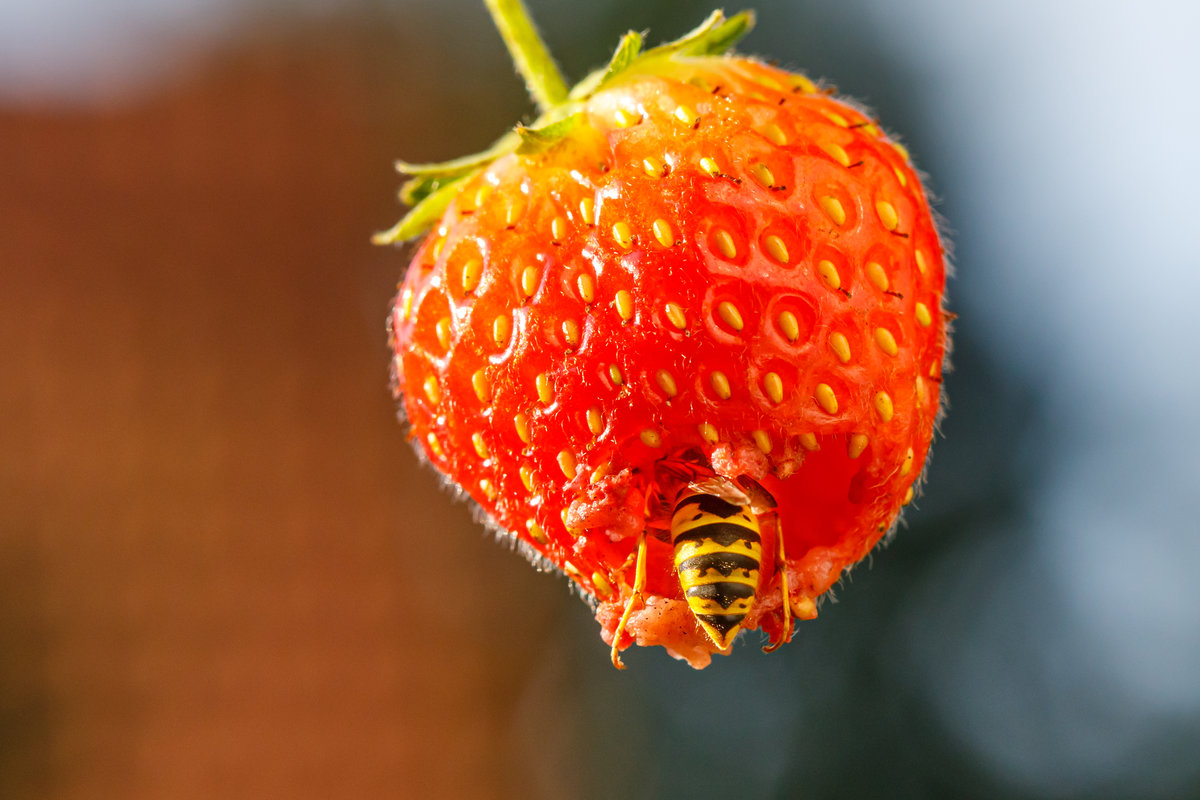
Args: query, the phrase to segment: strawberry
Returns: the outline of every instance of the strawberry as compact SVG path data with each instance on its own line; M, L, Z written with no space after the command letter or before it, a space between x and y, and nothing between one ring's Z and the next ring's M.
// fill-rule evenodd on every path
M735 498L729 508L754 508L761 530L760 570L744 573L754 597L727 633L762 628L777 646L791 636L791 618L813 619L819 599L892 528L921 476L938 411L948 315L942 307L946 268L930 206L904 149L887 137L871 117L800 75L724 52L753 22L748 12L726 19L720 12L677 42L642 52L638 34L627 34L610 65L567 92L518 5L497 16L544 115L535 125L517 128L482 155L425 167L402 164L411 213L377 242L401 242L432 231L417 248L389 319L395 394L402 398L412 437L431 462L481 507L492 527L542 565L560 569L593 606L614 655L629 642L662 646L699 669L729 645L702 622L671 551L672 505L686 488Z

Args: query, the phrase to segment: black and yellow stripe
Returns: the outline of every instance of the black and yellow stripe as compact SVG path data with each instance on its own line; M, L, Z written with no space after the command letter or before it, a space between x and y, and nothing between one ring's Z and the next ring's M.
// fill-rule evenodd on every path
M723 651L729 647L756 600L762 555L761 532L757 518L750 507L732 503L715 495L686 491L676 503L671 522L671 533L675 556L675 567L690 609L715 645Z

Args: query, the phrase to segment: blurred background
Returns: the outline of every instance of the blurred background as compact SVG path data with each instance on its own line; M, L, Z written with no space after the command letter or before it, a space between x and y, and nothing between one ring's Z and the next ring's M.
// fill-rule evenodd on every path
M477 0L0 0L0 796L7 798L510 798L1200 798L1200 313L1200 240L1196 200L1200 10L1189 2L760 0L760 24L741 47L830 81L873 107L928 173L957 255L951 305L959 314L948 414L923 496L904 527L779 654L763 657L752 637L700 674L654 650L627 653L628 672L614 672L590 614L558 577L538 574L482 531L412 454L388 393L384 317L405 253L369 247L368 236L399 218L391 159L435 160L478 151L531 109L486 13ZM581 78L630 27L673 39L708 14L708 0L530 0L531 9L568 75Z

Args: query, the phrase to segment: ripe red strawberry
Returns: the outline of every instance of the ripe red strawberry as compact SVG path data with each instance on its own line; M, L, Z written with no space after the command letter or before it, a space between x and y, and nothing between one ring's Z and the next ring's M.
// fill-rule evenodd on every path
M390 318L396 384L414 437L430 460L479 504L495 527L538 561L561 569L595 606L606 639L660 645L699 668L721 649L698 623L682 593L666 531L679 489L715 478L777 508L764 516L758 599L740 627L765 630L778 644L790 636L790 617L815 618L818 599L890 529L921 475L940 403L941 372L946 345L943 250L921 184L902 147L889 140L871 118L800 76L746 58L718 55L751 24L747 13L727 20L718 13L687 38L639 55L640 36L627 36L612 63L564 97L554 84L539 87L537 68L523 67L547 113L539 124L509 135L483 156L420 169L406 190L415 210L380 241L397 241L436 227L417 250ZM645 588L634 597L637 551L645 541Z

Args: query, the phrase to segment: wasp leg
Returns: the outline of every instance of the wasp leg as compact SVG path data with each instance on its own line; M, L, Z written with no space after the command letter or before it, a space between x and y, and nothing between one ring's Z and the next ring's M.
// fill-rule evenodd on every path
M645 532L643 531L639 536L633 589L622 616L613 637L611 655L612 662L615 668L622 670L626 668L620 657L619 650L620 640L629 620L635 604L640 598L646 584L646 558L647 548Z
M781 523L777 516L776 521L777 542L776 555L776 567L781 577L781 586L784 618L783 629L778 640L767 645L762 648L764 653L774 652L791 638L793 623L789 586L786 569L786 558Z

